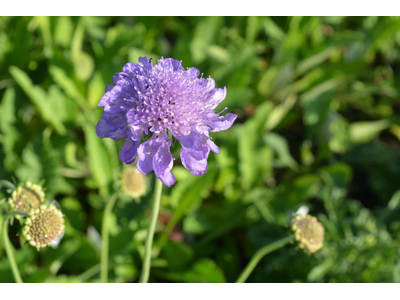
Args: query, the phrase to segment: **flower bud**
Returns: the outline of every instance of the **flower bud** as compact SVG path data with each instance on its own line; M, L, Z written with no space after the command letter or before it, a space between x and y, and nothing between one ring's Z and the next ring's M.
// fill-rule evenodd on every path
M10 200L9 198L9 203L13 211L20 211L24 212L29 213L31 209L38 209L41 204L44 200L44 193L40 185L32 184L31 181L17 187L17 190L13 191ZM19 215L14 216L18 219L22 217Z
M48 205L50 206L42 205L36 209L30 209L29 216L26 220L25 225L23 229L23 233L25 237L29 242L30 245L40 250L41 247L45 247L50 245L52 241L57 240L62 234L65 228L64 223L64 218L61 211L56 208L54 204Z
M136 167L128 167L123 170L121 177L121 184L122 190L126 195L131 197L134 198L138 198L142 196L146 193L147 186L146 179L145 175L144 175L138 171Z
M320 222L314 217L309 215L297 215L291 220L292 226L292 230L294 231L296 240L299 244L299 247L311 253L315 253L317 251L322 248L324 239L324 228Z

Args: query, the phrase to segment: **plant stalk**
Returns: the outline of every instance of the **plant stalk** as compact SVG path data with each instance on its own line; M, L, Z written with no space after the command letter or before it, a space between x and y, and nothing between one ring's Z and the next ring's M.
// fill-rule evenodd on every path
M3 225L2 230L3 241L7 257L9 261L10 265L15 281L15 282L19 283L23 283L17 264L15 260L13 248L10 241L8 236L8 232L9 220L15 215L28 216L28 214L23 212L16 211L6 214L4 217Z
M151 264L152 246L154 234L159 212L160 202L162 191L163 184L160 180L156 179L155 189L153 203L153 207L152 211L149 225L145 245L145 250L144 257L143 266L139 282L142 283L148 283L150 272Z
M101 267L100 272L100 278L102 283L107 283L108 279L108 275L109 245L109 220L114 206L118 197L115 193L109 200L106 205L103 216L102 223L102 230L101 237L102 235L101 252L101 261L100 263Z
M244 283L257 265L258 263L265 255L283 247L289 243L294 239L294 235L289 236L282 239L267 245L260 249L255 253L250 261L240 275L236 281L236 283Z

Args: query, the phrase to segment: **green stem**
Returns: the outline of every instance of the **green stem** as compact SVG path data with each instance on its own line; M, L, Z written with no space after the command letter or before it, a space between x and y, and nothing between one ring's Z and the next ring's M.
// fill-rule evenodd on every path
M108 267L109 245L109 220L114 206L118 197L115 193L108 201L103 214L102 225L102 234L101 232L102 239L101 248L102 246L101 253L101 259L100 266L101 264L100 274L101 282L103 283L107 283L108 279Z
M260 260L266 255L280 248L281 248L290 242L294 239L294 235L291 235L287 237L267 245L262 248L255 253L250 261L240 275L236 281L236 283L244 283L257 265Z
M96 264L96 265L92 267L80 275L79 276L81 281L84 282L85 282L91 278L98 273L99 273L100 269L100 264Z
M9 213L5 215L3 223L2 231L3 241L8 260L9 260L10 265L14 278L17 283L23 283L21 276L19 272L18 267L15 260L13 248L9 239L8 234L8 230L9 220L15 215L27 216L29 215L23 212L15 211Z
M156 179L155 189L153 203L153 207L147 234L145 246L145 250L142 271L139 282L142 283L147 283L149 279L151 264L152 246L154 233L157 221L159 210L161 196L163 184L160 180Z

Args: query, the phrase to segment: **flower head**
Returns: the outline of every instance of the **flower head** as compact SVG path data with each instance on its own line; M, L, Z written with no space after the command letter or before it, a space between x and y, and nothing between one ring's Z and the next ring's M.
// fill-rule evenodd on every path
M38 250L42 247L49 246L52 242L57 240L64 232L64 218L62 212L56 208L54 204L48 206L42 205L37 209L30 209L29 216L26 220L25 225L23 229L23 233L26 238L29 242L29 244L37 248Z
M17 190L13 191L10 200L9 198L9 203L12 209L12 210L25 212L28 213L32 208L35 209L39 208L39 207L44 200L44 193L40 185L32 184L31 182L27 182L19 186L18 186ZM19 215L14 216L18 219L22 217Z
M146 192L147 185L145 176L136 169L138 168L132 167L128 167L123 170L121 177L121 184L122 190L126 195L131 197L134 198L138 198L144 195Z
M204 174L207 169L207 160L210 150L219 154L219 149L211 140L208 132L216 132L228 129L233 123L237 116L229 113L223 116L213 110L225 99L226 89L215 88L215 81L211 78L199 77L200 73L196 68L184 69L179 61L169 58L160 60L153 67L152 60L146 57L140 57L138 63L127 63L123 68L122 72L114 75L113 80L114 85L107 85L105 94L99 102L99 106L104 106L104 111L96 129L97 135L102 138L111 138L115 140L127 139L120 152L120 158L126 164L132 164L138 156L137 168L141 173L146 174L154 171L156 176L167 186L173 185L176 180L171 170L173 166L173 159L170 149L172 141L170 134L182 144L181 157L182 164L194 175L199 176ZM142 142L143 132L146 136L146 140Z
M308 215L297 215L291 220L292 226L292 230L294 231L296 240L299 244L299 247L306 250L311 253L313 253L317 251L323 247L324 235L324 228L321 223L317 221L315 217Z

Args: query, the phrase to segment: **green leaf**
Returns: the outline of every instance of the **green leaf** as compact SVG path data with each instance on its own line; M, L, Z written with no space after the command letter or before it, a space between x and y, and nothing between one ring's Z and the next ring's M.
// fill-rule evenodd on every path
M262 26L262 17L256 16L249 16L251 17L247 17L246 36L246 41L249 43L253 43L260 31Z
M180 282L195 283L225 283L226 281L225 276L222 270L216 265L214 261L209 259L205 258L198 261L194 264L190 270L182 273L168 273L162 275L169 280Z
M193 249L189 245L185 243L181 242L168 241L168 242L163 249L161 255L164 258L168 261L168 266L167 268L171 271L181 271L185 269L188 265L193 257L194 253Z
M295 171L297 171L299 167L297 163L293 158L290 153L288 144L286 140L281 136L277 134L273 133L269 133L263 136L263 138L264 142L276 152L279 158L280 163L284 166L288 167Z
M56 43L64 47L68 47L72 38L73 26L73 24L69 16L59 16L57 22L54 38Z
M279 44L284 40L285 36L285 32L269 17L268 17L263 20L263 25L266 35L271 39Z
M222 26L222 17L212 16L213 17L208 17L201 21L197 27L194 33L193 39L190 45L190 49L192 54L193 60L196 63L200 63L206 59L207 55L207 50L208 46L212 44L219 30Z
M304 74L310 70L311 69L321 64L328 59L333 52L336 48L332 47L328 47L322 51L304 60L299 63L296 69L296 76L300 76Z
M323 279L326 274L331 271L335 264L335 260L331 258L329 258L321 264L313 268L309 273L307 277L308 281L313 282L319 281L319 280Z
M77 53L77 54L73 56L73 62L75 71L77 78L81 80L82 81L87 81L91 76L93 72L94 68L94 62L91 56L86 53L82 51Z
M230 60L231 56L229 52L224 48L217 45L209 45L207 49L210 57L220 62L227 62Z
M35 18L41 30L44 42L44 51L43 51L46 57L51 58L53 55L53 44L51 30L50 17L48 16L36 16Z
M261 152L258 150L261 145L259 136L260 136L263 128L262 128L269 116L273 108L272 103L268 102L264 102L263 104L259 105L256 114L243 125L239 126L237 125L239 137L238 143L239 151L239 167L242 177L242 187L245 189L250 189L258 177L258 173L261 167L258 162Z
M367 143L371 141L378 136L380 132L390 127L391 123L389 120L381 120L379 121L369 121L355 122L350 124L350 136L353 143Z
M43 167L40 161L39 157L34 151L32 145L28 145L23 151L22 155L22 159L23 163L16 171L16 173L20 181L26 181L28 180L34 182L38 182L42 179Z
M85 115L87 120L88 120L94 124L96 123L94 115L87 102L85 98L79 90L74 81L69 78L63 69L55 66L50 66L49 70L54 80L64 91L68 95L75 100L79 107L81 108Z
M398 190L398 191L394 193L391 199L388 204L388 208L391 210L397 210L400 206L400 190Z
M84 127L86 143L86 150L88 154L89 163L89 167L91 171L97 185L100 189L100 192L104 195L109 195L109 185L113 178L113 171L110 157L104 144L102 139L99 138L96 134L95 129L92 125L86 124Z
M271 113L270 114L265 125L265 129L268 131L272 130L279 124L289 111L293 107L297 100L297 96L295 95L290 95L283 103L275 107Z
M66 129L63 124L55 113L55 109L53 108L51 103L45 91L41 87L33 85L31 80L27 74L20 69L12 65L9 70L14 79L22 89L26 93L33 103L37 108L41 115L44 121L48 122L60 135L66 135Z
M105 92L105 84L100 73L96 72L90 82L88 86L88 102L90 107L95 108L104 94Z
M0 111L2 112L2 116L0 119L0 142L3 146L5 157L4 162L6 170L14 171L18 163L18 157L15 152L15 148L21 136L19 132L14 125L16 121L15 107L15 92L14 88L7 88L7 89L3 96L2 100L0 104Z

